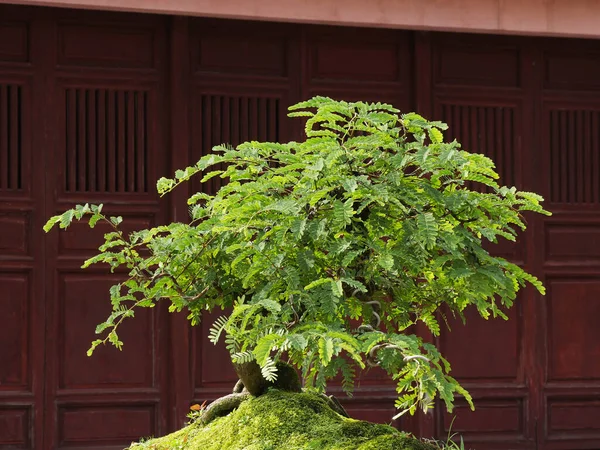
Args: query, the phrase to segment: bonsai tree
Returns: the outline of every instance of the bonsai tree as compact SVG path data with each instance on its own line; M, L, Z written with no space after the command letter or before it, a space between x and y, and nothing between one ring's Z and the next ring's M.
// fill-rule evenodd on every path
M89 354L100 344L110 343L121 349L119 326L139 308L153 307L158 301L170 302L170 311L186 311L192 324L200 322L203 312L218 308L230 311L217 319L209 332L213 343L223 338L241 382L226 403L225 413L239 404L240 396L261 395L270 386L300 391L294 368L299 368L304 387L323 391L328 380L341 374L345 391L352 392L357 367L380 366L397 384L399 414L429 408L438 395L450 411L456 394L463 395L472 407L471 396L449 375L450 366L434 345L415 334L413 325L421 322L436 336L445 312L462 317L466 308L476 308L482 317L506 317L504 310L512 306L518 290L528 283L544 294L542 283L516 265L487 253L481 241L515 240L518 229L525 229L523 211L549 214L540 206L541 196L500 185L491 159L462 150L458 142L444 142L445 123L428 121L416 113L403 114L388 104L347 103L319 96L291 107L290 116L306 119L304 142L275 143L246 142L237 147L219 146L193 166L176 172L174 179L161 178L156 185L161 196L198 175L203 183L216 176L228 181L214 196L200 191L189 197L190 223L171 223L125 235L120 229L121 218L104 216L101 205L81 205L49 220L44 229L67 228L72 221L86 218L91 228L99 221L107 221L115 229L106 235L99 254L84 262L83 268L99 263L130 269L127 279L109 289L113 312L96 330L101 337L93 342Z

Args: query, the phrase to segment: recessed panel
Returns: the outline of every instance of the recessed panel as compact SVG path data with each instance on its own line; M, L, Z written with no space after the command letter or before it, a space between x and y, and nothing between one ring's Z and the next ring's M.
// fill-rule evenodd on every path
M201 325L195 328L196 341L201 343L197 348L195 363L196 372L195 385L197 388L216 387L222 387L233 388L238 378L234 371L229 353L225 347L224 342L225 335L221 335L221 340L217 346L213 345L208 339L209 331L216 319L221 315L227 315L227 312L219 311L214 311L216 312L203 314Z
M465 85L472 86L518 87L520 83L519 73L520 69L519 52L517 48L501 48L490 46L475 46L471 39L469 44L459 45L441 45L436 49L435 66L435 82L439 84Z
M30 328L29 316L30 312L29 303L29 276L22 274L0 273L0 390L23 390L27 385L29 361L29 337Z
M311 49L311 61L312 67L310 75L312 79L324 80L381 81L393 82L399 79L400 52L398 46L392 42L385 42L369 44L358 42L347 42L315 41Z
M600 315L600 282L593 279L552 279L547 282L548 293L546 297L548 312L547 332L548 346L548 377L552 380L600 380L600 334L598 330L598 319Z
M7 255L27 255L28 250L29 216L24 214L10 214L0 213L0 254Z
M581 437L581 434L589 438L591 434L600 438L600 424L598 420L600 416L600 402L592 398L586 399L558 399L548 398L548 433L550 437L571 437L568 435L573 435L573 437Z
M583 89L598 88L600 85L600 52L596 51L586 52L579 50L577 46L571 45L568 50L557 52L548 52L544 54L544 87L548 88L572 90L577 89Z
M488 381L516 381L517 373L521 357L520 336L521 327L518 304L507 312L508 322L500 318L486 320L481 318L475 308L471 307L465 311L466 325L462 325L461 319L449 317L447 318L452 331L447 331L442 321L442 333L439 339L441 352L450 363L452 368L451 375L461 381L483 382Z
M546 261L552 263L581 264L600 262L600 224L570 223L553 223L547 224L546 231Z
M26 62L29 58L28 27L26 23L0 23L0 61L21 62Z
M379 102L389 104L399 109L404 113L409 111L405 94L396 90L386 90L382 89L370 90L362 90L357 86L350 87L344 86L333 86L329 84L325 87L315 87L319 85L316 82L314 87L310 90L310 96L324 96L332 98L336 100L341 100L351 102L363 102L372 103Z
M31 418L30 409L26 407L0 407L0 448L15 449L30 448L31 439L30 432Z
M66 447L77 446L86 446L97 447L103 445L119 445L128 446L132 441L136 441L143 437L148 437L154 435L156 430L156 413L154 405L112 405L108 406L96 405L88 405L84 406L68 406L60 407L58 413L58 423L59 445Z
M107 222L98 222L92 230L86 221L75 221L65 230L60 230L59 235L59 248L62 254L69 253L81 250L97 250L101 244L105 243L104 235L115 230ZM126 236L133 232L149 228L152 223L152 217L138 217L124 216L120 228ZM110 216L114 214L103 212ZM116 212L114 216L120 216Z
M85 355L93 340L99 338L95 333L96 325L104 321L111 312L109 288L120 280L103 276L72 274L61 274L60 279L60 307L61 319L59 323L60 361L60 387L69 389L147 387L153 386L154 374L154 337L153 316L150 310L142 308L135 311L135 317L126 319L120 327L118 333L124 344L122 352L108 344L97 348L91 357Z
M154 66L154 36L152 30L134 28L130 26L121 26L77 25L59 25L58 32L58 56L59 64L64 65L85 66L115 68L150 68Z
M442 417L438 437L445 437L453 433L472 438L482 438L486 436L505 436L513 439L524 434L524 400L520 398L500 398L498 399L476 399L474 412L464 401L459 401L452 413L447 413L441 404L438 414Z
M198 46L198 71L213 72L238 73L245 75L261 75L282 77L286 75L287 69L286 65L287 59L286 51L287 43L285 38L265 36L263 32L256 29L256 33L243 35L234 35L229 32L215 35L200 36Z

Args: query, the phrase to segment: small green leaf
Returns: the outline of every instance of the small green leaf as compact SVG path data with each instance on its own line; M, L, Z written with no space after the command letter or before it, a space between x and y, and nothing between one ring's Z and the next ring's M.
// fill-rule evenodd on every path
M318 346L319 350L319 353L322 364L326 366L330 363L333 356L334 347L333 342L330 338L326 337L320 337Z

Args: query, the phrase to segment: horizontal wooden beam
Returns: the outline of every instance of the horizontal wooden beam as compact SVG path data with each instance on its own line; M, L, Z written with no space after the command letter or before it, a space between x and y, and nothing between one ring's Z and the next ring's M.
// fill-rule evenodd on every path
M377 27L503 34L515 34L582 37L595 38L600 37L600 2L596 0L289 0L0 0L4 3L90 9L116 10L154 13L274 21L314 23Z

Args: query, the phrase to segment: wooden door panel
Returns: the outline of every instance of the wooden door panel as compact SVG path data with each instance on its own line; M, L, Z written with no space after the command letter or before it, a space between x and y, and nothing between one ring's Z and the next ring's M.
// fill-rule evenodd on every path
M472 412L468 405L462 400L457 401L456 407L452 413L440 412L439 429L439 436L447 436L456 433L464 437L465 441L478 442L492 441L499 447L517 448L520 440L522 446L525 442L526 422L525 410L525 397L478 398L475 394L476 410ZM480 444L474 448L482 448Z
M31 431L33 424L33 408L28 405L14 405L0 406L0 448L33 448L33 437Z
M548 375L548 382L564 382L571 380L600 383L600 334L598 330L598 317L600 317L600 282L592 278L568 277L564 276L560 278L550 277L547 282L548 294L547 309Z
M30 37L27 23L21 19L11 20L9 15L8 20L0 22L0 61L9 62L27 62L29 59L29 43Z
M137 311L135 320L124 322L119 334L125 345L122 352L110 345L98 347L92 357L87 357L86 352L92 341L97 338L94 332L97 324L105 320L111 312L110 299L108 293L110 287L122 280L122 277L108 277L103 274L85 274L62 272L59 277L59 350L60 374L59 385L61 389L91 389L146 388L151 389L156 386L155 373L155 330L152 310Z
M454 34L440 34L433 36L434 49L432 61L433 69L433 81L438 86L458 86L490 88L494 90L500 88L516 88L522 85L521 68L522 64L521 55L522 50L521 46L522 42L510 37L490 36L474 36Z
M20 256L28 256L30 252L29 243L29 239L31 231L31 214L28 212L0 212L0 228L4 231L0 235L0 250L3 255Z
M521 335L521 319L520 306L518 302L516 306L506 312L509 321L498 318L491 318L487 320L481 318L476 310L472 309L465 310L466 325L462 323L460 318L447 317L450 330L446 329L442 322L442 332L439 341L439 349L451 363L453 376L462 382L493 383L517 383L520 377L519 372L521 361L522 343L520 339Z
M219 316L228 314L228 311L215 310L215 311L203 314L201 324L194 328L192 333L194 344L194 376L195 400L201 402L208 399L212 399L224 393L230 393L238 379L232 365L229 353L225 346L224 340L225 336L223 334L219 342L215 347L208 339L209 331L215 321Z
M120 450L134 441L138 441L142 437L148 437L156 435L157 428L157 405L140 403L134 404L127 402L121 404L118 400L114 400L108 404L88 402L82 405L59 405L58 410L58 448L96 448Z
M0 360L2 364L0 368L0 391L27 391L31 388L30 381L30 351L31 342L30 338L31 330L30 318L31 302L31 293L29 287L31 280L28 272L17 272L11 273L5 272L0 274L0 284L2 288L0 295L0 341L2 345L0 349Z

